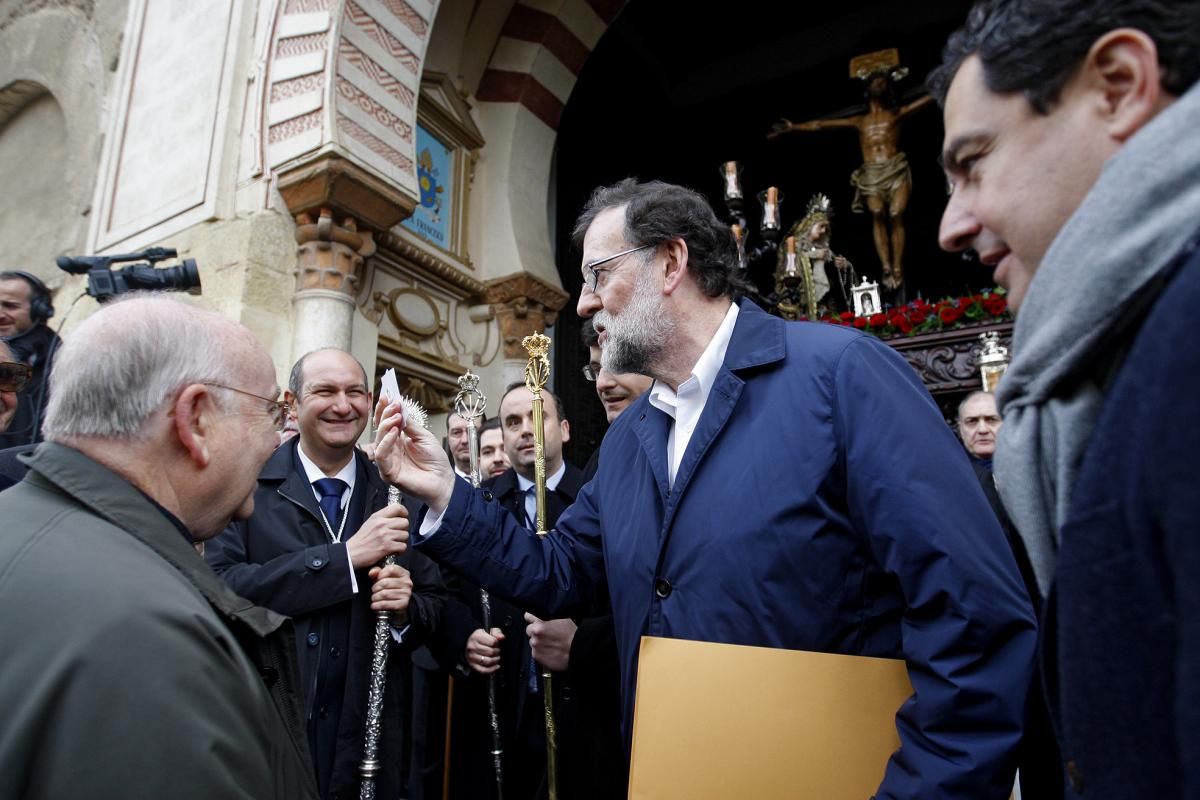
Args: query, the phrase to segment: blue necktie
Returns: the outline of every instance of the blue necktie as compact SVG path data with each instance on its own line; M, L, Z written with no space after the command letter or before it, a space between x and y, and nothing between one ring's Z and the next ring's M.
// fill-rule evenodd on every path
M344 481L334 478L323 478L312 482L320 497L319 504L328 523L330 532L336 532L340 514L340 505L341 497L347 487Z
M522 500L522 507L524 514L524 523L527 528L536 532L537 528L536 511L536 484L530 486L524 493ZM531 505L534 509L531 515L530 510Z

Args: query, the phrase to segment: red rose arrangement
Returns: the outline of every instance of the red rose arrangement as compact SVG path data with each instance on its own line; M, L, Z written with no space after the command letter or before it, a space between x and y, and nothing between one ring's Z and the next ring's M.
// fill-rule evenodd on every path
M998 287L989 291L956 298L945 298L934 303L919 298L903 306L890 309L864 317L857 317L851 312L824 315L818 320L825 323L852 327L881 338L891 338L1007 321L1011 320L1004 289Z

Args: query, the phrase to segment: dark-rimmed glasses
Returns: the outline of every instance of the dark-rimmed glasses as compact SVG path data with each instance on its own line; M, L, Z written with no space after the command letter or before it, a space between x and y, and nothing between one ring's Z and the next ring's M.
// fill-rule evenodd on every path
M582 367L582 372L586 380L590 382L596 382L598 379L598 375L602 367L600 363L596 362L590 362Z
M204 382L204 385L228 390L257 399L269 404L269 413L277 431L282 431L290 414L290 406L285 402L266 397L234 387L214 382Z
M606 257L596 260L584 265L585 277L585 284L593 293L596 292L599 284L599 273L610 271L613 267L602 270L597 269L600 265L611 262L622 257L654 246L652 243L628 249Z
M0 362L0 391L11 392L18 392L23 390L28 384L32 376L32 367L23 363L15 362Z

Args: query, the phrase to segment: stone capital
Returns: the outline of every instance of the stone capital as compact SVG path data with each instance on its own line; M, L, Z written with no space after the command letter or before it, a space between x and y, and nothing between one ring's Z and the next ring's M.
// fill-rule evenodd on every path
M311 160L296 164L278 172L278 188L292 214L313 213L319 209L332 208L339 215L352 216L365 225L380 231L386 231L412 214L417 202L417 198L383 180L349 160L334 153L324 153Z
M307 212L297 215L296 239L298 244L297 293L314 290L325 290L340 293L352 301L358 294L363 260L375 253L376 247L371 231L359 231L358 222L352 217L335 218L332 209L322 207L317 217Z
M489 281L483 299L493 307L504 345L504 358L509 359L524 359L526 354L521 345L522 338L531 334L544 332L547 325L553 324L559 312L570 298L562 289L547 283L527 273L522 272Z

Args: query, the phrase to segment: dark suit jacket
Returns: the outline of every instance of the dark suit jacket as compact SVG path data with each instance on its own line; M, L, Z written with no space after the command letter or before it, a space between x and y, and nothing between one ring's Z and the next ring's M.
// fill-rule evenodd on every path
M1103 356L1129 350L1115 371L1073 487L1053 583L1046 605L1042 668L1060 736L1068 780L1086 797L1122 800L1200 797L1200 655L1200 498L1194 479L1200 431L1187 420L1200 392L1200 348L1191 345L1195 304L1200 301L1200 247L1182 252L1173 276L1141 319L1096 347ZM1090 380L1103 386L1108 366L1102 356Z
M363 725L374 637L374 616L369 608L371 582L365 569L356 573L358 593L352 591L346 542L357 530L346 529L342 543L332 543L321 522L321 511L296 453L298 437L280 447L264 466L255 495L255 512L249 520L236 521L206 546L206 559L235 591L261 605L294 618L298 661L309 721L325 712L337 729L329 797L356 798L359 792L357 769L362 757ZM409 610L410 627L401 646L394 646L389 659L380 748L383 770L376 779L377 797L393 799L403 793L410 737L405 726L412 668L408 651L431 633L441 613L444 591L436 565L411 549L400 556L400 564L412 573L414 590ZM360 503L362 521L387 504L387 487L362 452L356 452L358 471L351 508ZM315 687L321 674L338 669L335 659L345 659L345 687L339 708L317 708ZM348 650L327 646L348 619Z
M1024 730L1018 756L1019 778L1023 797L1041 800L1054 800L1063 796L1062 768L1058 745L1050 719L1040 672L1035 672L1029 691ZM972 467L1011 547L1020 572L1036 611L1040 613L1041 601L1034 574L1025 546L998 495L992 470L978 459L971 458Z
M559 753L559 796L567 799L625 797L627 764L621 745L619 722L619 676L611 613L605 602L595 616L576 620L579 626L572 645L568 672L555 675L555 704ZM478 586L449 572L445 577L451 588L444 622L435 638L438 659L457 676L453 730L454 748L450 794L458 798L484 798L496 796L488 752L491 739L486 720L487 680L470 669L464 660L466 642L472 632L484 626ZM544 795L544 739L541 695L527 692L531 656L523 610L491 594L492 625L505 631L496 686L505 752L505 796L522 798ZM524 497L512 469L483 485L482 493L524 522ZM547 492L547 520L551 528L585 483L581 471L569 463L556 489Z

